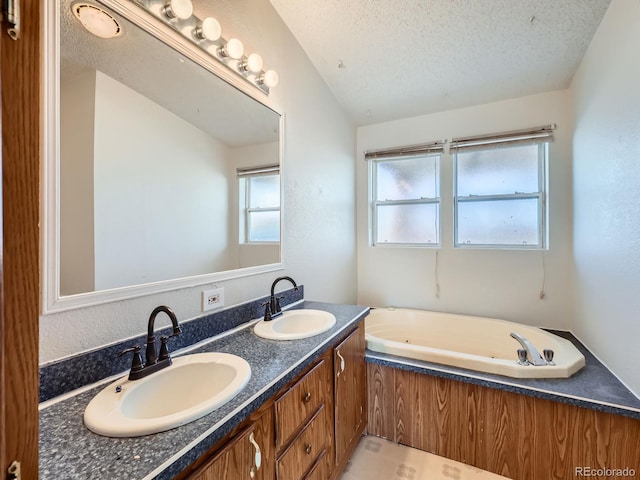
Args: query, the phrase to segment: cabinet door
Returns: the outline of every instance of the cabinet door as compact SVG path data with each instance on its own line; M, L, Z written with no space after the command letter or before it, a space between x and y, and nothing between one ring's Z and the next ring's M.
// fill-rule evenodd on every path
M188 480L275 480L275 463L274 458L275 454L273 420L273 414L271 408L254 423L244 430L219 452L204 466L197 472L190 476Z
M352 444L358 441L358 435L361 431L365 421L366 409L366 369L364 357L365 350L364 327L364 322L361 322L356 330L334 349L335 412L335 427L336 465L340 464L346 454L350 453Z

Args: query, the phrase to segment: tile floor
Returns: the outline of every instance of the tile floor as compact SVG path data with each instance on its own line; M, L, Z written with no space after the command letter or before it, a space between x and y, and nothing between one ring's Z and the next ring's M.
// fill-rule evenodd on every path
M401 445L373 436L363 436L360 441L340 480L493 480L508 479L506 477L482 470L462 463L409 447Z

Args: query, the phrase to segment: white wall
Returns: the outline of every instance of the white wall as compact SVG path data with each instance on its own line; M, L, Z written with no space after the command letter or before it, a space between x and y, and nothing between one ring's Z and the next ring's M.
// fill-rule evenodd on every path
M225 288L225 301L231 305L268 294L271 283L279 274L288 274L305 285L305 296L310 299L350 304L356 300L355 209L355 174L354 169L355 129L342 110L296 41L267 0L239 0L234 2L220 1L218 18L227 36L241 38L247 50L260 52L267 66L279 72L280 84L272 90L271 102L286 115L284 155L284 231L283 238L285 267L283 271L217 283ZM159 304L167 304L174 308L180 320L190 319L200 315L200 288L186 288L175 291L45 316L40 321L40 359L42 363L143 333L150 311Z
M574 150L574 248L576 276L576 333L630 388L640 395L640 374L636 357L640 332L640 184L640 3L626 0L614 0L589 48L571 86L575 119Z
M229 149L224 144L152 101L104 74L97 72L95 101L94 174L95 288L100 290L226 270L233 268L228 252L230 248L229 179L228 175Z
M496 317L537 326L570 329L572 316L571 261L571 146L572 130L568 91L559 91L462 109L427 115L359 128L357 144L358 252L358 302L364 304L378 306L400 306ZM549 146L549 251L453 249L452 161L450 154L443 155L441 165L441 247L438 252L438 267L439 299L436 293L436 248L370 247L368 232L368 185L367 164L364 160L364 151L441 140L454 137L494 133L557 123L556 141ZM543 254L546 268L544 289L547 295L541 300L539 296L543 281Z

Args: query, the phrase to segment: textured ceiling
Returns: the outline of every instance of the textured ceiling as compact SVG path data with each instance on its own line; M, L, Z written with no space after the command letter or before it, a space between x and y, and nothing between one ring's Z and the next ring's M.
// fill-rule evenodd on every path
M338 100L356 123L362 125L485 103L548 91L567 88L611 1L606 0L281 0L270 0L301 45Z

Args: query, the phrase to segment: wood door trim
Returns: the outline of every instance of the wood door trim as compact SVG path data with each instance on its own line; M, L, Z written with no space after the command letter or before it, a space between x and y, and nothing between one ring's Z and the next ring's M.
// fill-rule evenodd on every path
M8 39L4 27L0 33L3 37L0 52L0 83L2 87L2 209L4 233L2 247L4 281L2 285L2 316L3 320L0 352L4 375L2 380L3 436L3 455L0 473L4 477L7 467L14 459L20 461L22 478L38 478L38 333L39 311L39 212L40 197L39 186L40 162L40 71L41 34L40 27L40 2L36 0L22 0L21 5L21 37L16 41Z
M4 474L8 466L6 455L5 407L5 393L6 389L5 380L4 340L5 336L4 329L4 274L3 261L4 237L3 222L0 222L0 474ZM2 123L2 105L3 101L2 90L2 63L0 60L0 174L2 174L2 152L3 148ZM3 219L2 186L0 182L0 218ZM0 58L2 58L2 47L3 35L0 34Z

